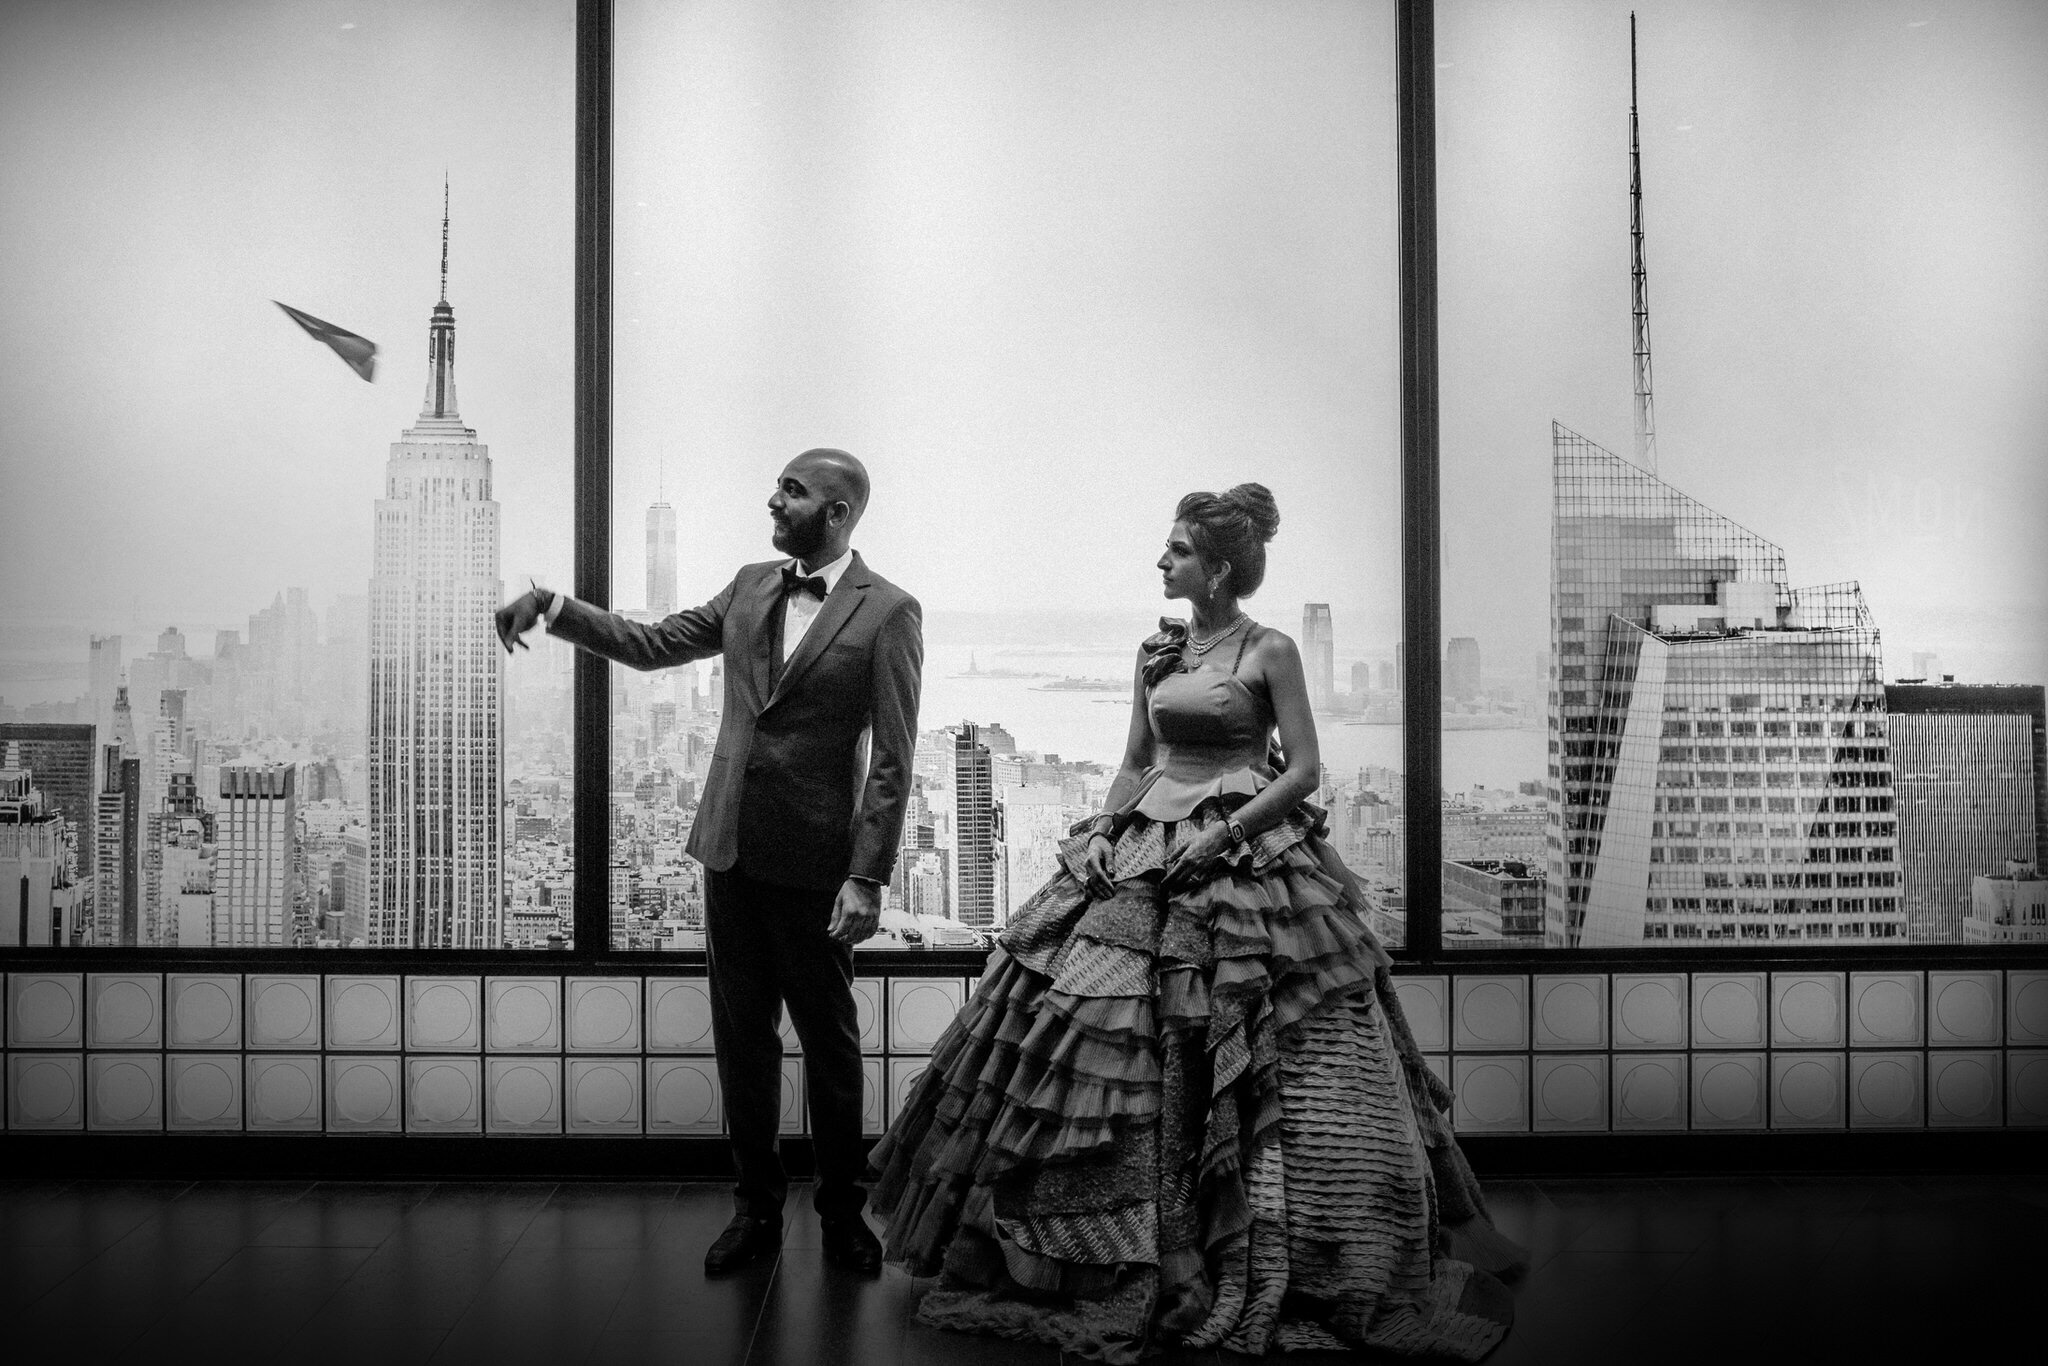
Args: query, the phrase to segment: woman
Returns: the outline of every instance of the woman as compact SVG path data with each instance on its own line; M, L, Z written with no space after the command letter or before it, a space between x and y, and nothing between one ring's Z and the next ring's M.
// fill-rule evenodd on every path
M1489 1228L1477 1188L1442 1116L1450 1098L1418 1056L1392 993L1387 956L1364 923L1362 890L1322 837L1316 736L1299 654L1288 636L1249 620L1238 603L1258 588L1279 513L1268 490L1251 483L1182 499L1160 564L1166 597L1190 601L1192 621L1165 620L1137 658L1127 751L1102 815L1074 829L1059 873L1012 917L980 983L871 1159L889 1254L917 1275L945 1274L919 1308L927 1324L1040 1340L1109 1363L1181 1345L1242 1350L1366 1347L1477 1359L1506 1331L1511 1305L1491 1270L1513 1271L1520 1252Z

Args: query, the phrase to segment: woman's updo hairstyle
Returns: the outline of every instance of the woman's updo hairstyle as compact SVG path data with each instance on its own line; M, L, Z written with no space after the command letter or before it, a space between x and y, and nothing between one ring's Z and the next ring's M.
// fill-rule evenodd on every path
M1228 562L1231 567L1225 586L1237 597L1250 597L1262 583L1266 565L1265 545L1276 535L1280 520L1276 502L1268 489L1259 483L1241 483L1219 494L1198 491L1182 497L1175 510L1175 519L1186 524L1193 547L1206 563Z

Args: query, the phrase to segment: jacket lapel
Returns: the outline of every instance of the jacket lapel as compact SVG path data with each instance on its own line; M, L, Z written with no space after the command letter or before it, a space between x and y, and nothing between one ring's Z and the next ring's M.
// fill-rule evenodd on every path
M773 674L772 655L778 623L775 616L784 609L784 596L779 563L770 565L756 589L753 616L755 625L749 661L753 694L759 706L765 706L770 693Z
M771 706L787 694L860 607L870 582L864 563L857 554L826 599L794 652L787 658L764 707Z

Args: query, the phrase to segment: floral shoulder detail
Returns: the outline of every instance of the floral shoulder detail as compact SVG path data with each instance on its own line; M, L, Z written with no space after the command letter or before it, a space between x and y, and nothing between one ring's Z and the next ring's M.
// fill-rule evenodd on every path
M1160 630L1141 642L1141 649L1147 657L1143 670L1143 682L1148 688L1155 685L1166 676L1180 670L1188 636L1188 627L1185 620L1173 617L1161 617Z

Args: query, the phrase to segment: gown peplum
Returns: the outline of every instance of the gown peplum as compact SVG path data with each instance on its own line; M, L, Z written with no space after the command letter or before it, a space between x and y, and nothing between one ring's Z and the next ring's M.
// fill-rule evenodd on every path
M1083 1357L1120 1364L1181 1346L1245 1351L1359 1348L1477 1360L1502 1337L1513 1313L1499 1274L1517 1271L1521 1252L1495 1232L1445 1117L1450 1097L1417 1053L1392 989L1387 956L1366 924L1360 887L1322 836L1322 812L1307 802L1230 851L1207 880L1161 889L1169 853L1271 784L1272 709L1231 663L1166 674L1146 694L1156 761L1115 818L1112 896L1092 898L1085 885L1086 823L1061 844L1062 869L1009 919L981 980L870 1158L887 1254L917 1276L939 1276L917 1311L925 1324L1043 1342Z

